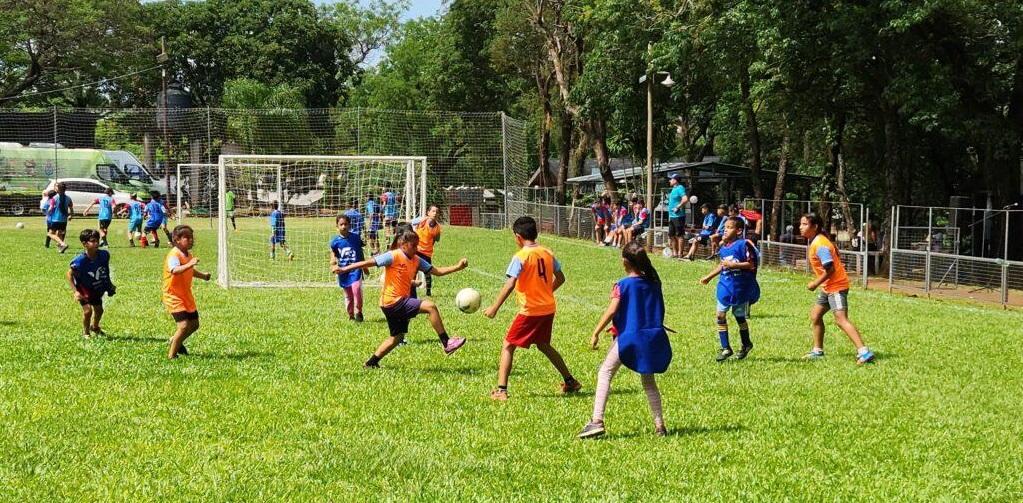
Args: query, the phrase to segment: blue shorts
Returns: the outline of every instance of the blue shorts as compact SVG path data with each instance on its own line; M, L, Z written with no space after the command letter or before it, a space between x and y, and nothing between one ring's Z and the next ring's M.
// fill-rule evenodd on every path
M142 232L142 220L140 219L129 220L129 232Z
M719 301L717 303L717 313L727 313L730 309L733 315L737 318L747 318L749 310L749 304L747 303L740 304L728 306L723 304Z
M285 232L275 232L270 238L270 243L273 244L286 243L285 236Z

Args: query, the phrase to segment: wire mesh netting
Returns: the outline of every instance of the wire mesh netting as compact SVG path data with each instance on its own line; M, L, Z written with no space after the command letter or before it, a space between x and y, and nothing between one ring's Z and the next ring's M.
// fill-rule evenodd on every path
M892 239L889 286L893 289L946 297L968 298L1007 305L1023 305L1023 249L1018 237L1023 221L1023 211L982 208L966 208L899 206L893 210Z

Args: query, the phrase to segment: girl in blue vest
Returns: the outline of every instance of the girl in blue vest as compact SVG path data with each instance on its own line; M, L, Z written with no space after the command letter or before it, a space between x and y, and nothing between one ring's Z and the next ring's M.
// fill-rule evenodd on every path
M666 371L672 359L672 352L664 324L664 301L659 277L642 245L637 242L628 242L622 252L623 263L627 276L618 281L612 290L610 302L593 332L591 342L592 347L596 349L600 334L609 323L614 324L611 332L615 336L605 360L598 371L595 401L592 419L579 434L579 438L592 438L605 434L603 418L612 378L622 364L639 374L654 419L655 433L664 437L667 433L662 414L661 398L654 375Z
M747 322L749 306L759 301L760 291L756 276L759 261L759 252L751 242L740 237L744 233L745 222L741 217L731 216L726 221L719 253L721 262L715 269L701 280L701 284L708 284L711 279L720 274L716 292L717 302L716 318L721 349L716 361L723 362L734 354L738 359L744 359L753 348ZM733 353L729 340L729 334L726 316L730 309L739 327L742 344L741 348L737 353Z

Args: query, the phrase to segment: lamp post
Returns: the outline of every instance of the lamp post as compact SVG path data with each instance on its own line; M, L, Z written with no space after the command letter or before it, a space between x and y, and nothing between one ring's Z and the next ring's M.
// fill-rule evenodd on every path
M652 44L648 42L647 53L647 72L639 78L639 83L647 83L647 156L646 169L647 173L646 204L651 220L648 224L649 232L647 232L646 247L652 250L653 242L652 222L654 213L653 202L653 106L653 81L655 77L662 75L667 77L659 83L669 88L675 84L669 72L653 71L652 52Z

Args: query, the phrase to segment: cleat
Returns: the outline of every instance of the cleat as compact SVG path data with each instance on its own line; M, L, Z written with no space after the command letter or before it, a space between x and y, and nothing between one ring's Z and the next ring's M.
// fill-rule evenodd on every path
M455 337L451 337L448 341L444 347L444 351L446 355L451 355L457 350L465 344L466 340L465 338Z
M723 348L720 352L716 358L716 362L723 362L733 355L733 352L731 348Z
M873 362L875 359L875 354L868 349L868 350L860 354L857 359L857 364L860 365Z
M495 401L508 401L508 391L500 388L494 388L490 393L490 398Z
M754 346L750 345L748 346L742 346L740 350L736 354L736 358L740 360L745 359Z
M809 360L818 360L824 358L825 354L823 350L812 350L803 356L804 359Z
M360 312L355 315L355 321L360 323L364 321L364 318L362 313Z
M663 425L659 425L661 426L655 426L655 435L659 437L666 437L668 433L667 428Z
M577 436L581 439L586 439L600 437L606 433L603 422L593 422L591 421L585 425L582 431Z
M561 385L561 394L565 395L578 392L582 389L582 384L575 380L570 381L572 382L563 382Z

